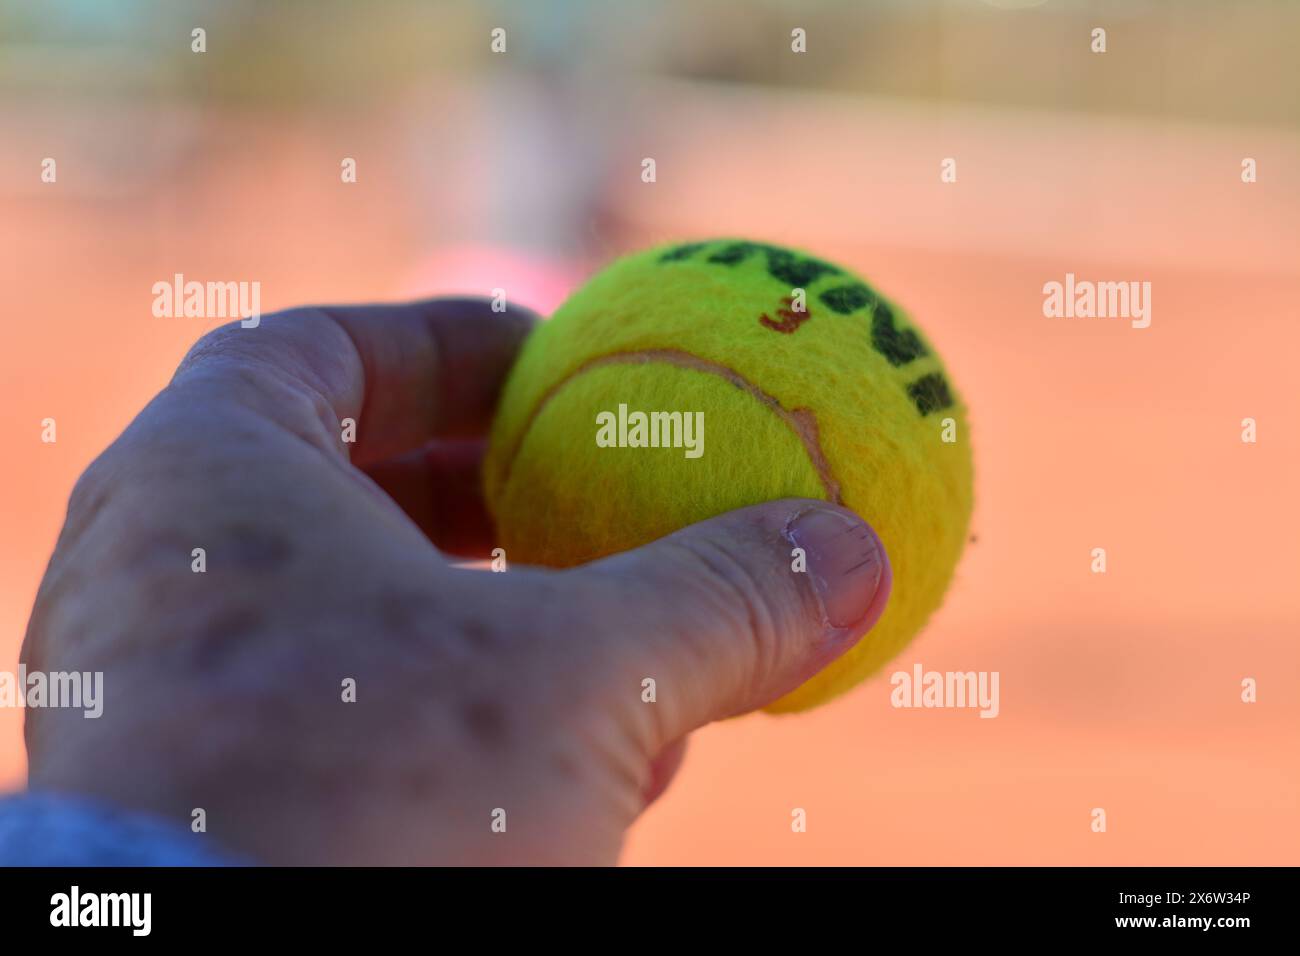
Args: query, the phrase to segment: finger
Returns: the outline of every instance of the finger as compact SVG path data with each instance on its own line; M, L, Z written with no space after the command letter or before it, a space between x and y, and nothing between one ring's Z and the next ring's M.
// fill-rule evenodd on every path
M655 676L658 692L647 749L653 754L706 723L765 705L795 688L856 643L882 615L893 578L884 548L874 531L851 511L825 502L787 499L735 511L684 529L644 547L587 566L578 572L585 585L616 593L622 620L596 623L599 631L616 634L618 663L630 673ZM806 572L792 570L794 548L806 554Z
M407 304L300 308L263 317L255 328L227 325L202 338L180 365L174 384L201 376L214 380L237 400L250 405L294 431L318 438L322 424L334 435L346 418L357 422L355 442L345 446L334 439L333 448L348 451L353 463L363 467L418 449L433 439L481 435L490 422L502 383L536 317L531 311L513 306L506 312L494 312L486 300L437 299ZM313 402L286 401L286 389L308 393Z
M484 434L493 415L501 387L524 340L538 318L529 310L513 306L504 312L494 312L486 299L441 299L395 308L370 306L331 308L325 311L348 332L361 358L366 384L361 421L365 421L365 433L353 453L353 462L362 465L415 449L433 438L465 438Z
M483 557L489 553L494 543L494 526L483 499L481 469L486 443L480 439L433 442L423 448L369 467L365 471L394 501L439 549L452 554L470 557Z
M687 748L687 738L681 738L668 746L650 763L650 778L643 794L646 807L652 804L666 791L682 765Z

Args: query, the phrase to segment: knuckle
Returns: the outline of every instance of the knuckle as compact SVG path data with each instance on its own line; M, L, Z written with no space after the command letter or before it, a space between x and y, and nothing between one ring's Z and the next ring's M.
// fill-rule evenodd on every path
M242 358L248 355L248 338L239 336L240 328L239 322L232 321L210 331L199 338L186 354L179 365L173 380L181 375L205 364L229 358Z
M278 335L299 325L325 322L318 311L304 308L279 313L264 320L261 332L252 334L237 322L228 323L204 335L190 350L178 366L170 387L174 390L183 382L213 374L219 376L223 396L242 397L263 416L312 444L347 454L349 448L336 439L340 428L339 413L321 388L317 379L292 350L280 351L278 360L270 358L264 346L265 337Z

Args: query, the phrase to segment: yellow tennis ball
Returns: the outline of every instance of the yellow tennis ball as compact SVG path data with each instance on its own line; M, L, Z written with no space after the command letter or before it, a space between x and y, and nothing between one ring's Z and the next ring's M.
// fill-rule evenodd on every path
M485 496L508 560L563 567L633 548L684 526L732 509L790 495L839 502L867 520L882 539L893 567L893 589L886 609L869 637L768 710L799 711L831 699L879 669L917 633L940 602L964 545L972 504L972 467L965 412L935 352L899 309L847 270L796 251L737 239L661 247L625 257L597 274L532 333L508 379L495 420L485 467Z

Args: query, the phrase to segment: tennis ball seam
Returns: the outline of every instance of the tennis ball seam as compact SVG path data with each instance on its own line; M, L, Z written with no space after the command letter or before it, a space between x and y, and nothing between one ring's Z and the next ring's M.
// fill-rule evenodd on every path
M678 349L647 349L609 353L589 359L547 388L524 421L502 465L500 486L508 486L514 465L522 445L536 420L547 405L565 386L585 374L598 368L618 364L646 364L661 363L718 377L747 393L774 412L795 434L803 446L829 501L843 506L840 485L821 446L816 414L806 407L788 409L776 398L758 387L732 368Z

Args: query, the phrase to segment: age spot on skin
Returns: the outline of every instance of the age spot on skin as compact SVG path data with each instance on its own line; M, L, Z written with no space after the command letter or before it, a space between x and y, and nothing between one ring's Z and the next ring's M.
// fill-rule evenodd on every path
M554 751L550 758L550 763L559 775L568 780L577 780L580 776L578 763L567 753L563 751Z
M378 603L378 611L383 628L387 634L399 636L428 631L438 620L438 604L431 596L423 592L417 593L402 591L394 591L383 594Z
M496 643L492 630L481 622L471 619L461 622L459 629L464 637L466 643L479 650L491 649Z
M282 534L250 524L241 523L228 526L224 545L229 559L240 568L265 571L277 569L289 561L293 553L293 548L288 538ZM220 549L214 549L209 561L220 558Z
M218 670L247 645L249 636L257 632L266 621L266 614L256 607L236 605L222 610L202 626L193 645L192 665L197 670L209 673Z
M486 698L476 698L467 702L461 709L461 715L466 727L473 738L483 746L495 749L504 745L508 737L508 729L504 710L496 702Z
M399 776L399 785L406 794L414 800L427 803L439 790L441 781L436 769L421 761L416 761L410 766L404 768Z

